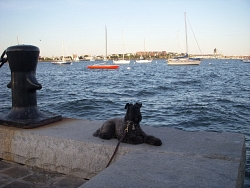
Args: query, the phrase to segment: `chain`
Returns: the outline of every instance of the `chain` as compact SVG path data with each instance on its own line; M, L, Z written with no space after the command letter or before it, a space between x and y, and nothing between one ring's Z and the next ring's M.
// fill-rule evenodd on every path
M2 53L0 61L0 69L3 65L3 64L7 62L7 58L4 58L4 57L6 54L6 50Z

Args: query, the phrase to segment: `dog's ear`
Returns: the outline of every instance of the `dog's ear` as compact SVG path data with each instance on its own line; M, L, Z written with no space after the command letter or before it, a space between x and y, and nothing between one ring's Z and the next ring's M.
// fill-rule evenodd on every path
M136 105L140 107L141 108L142 107L142 103L138 102L136 102Z
M132 104L128 103L125 105L125 109L129 108L127 107L131 105Z

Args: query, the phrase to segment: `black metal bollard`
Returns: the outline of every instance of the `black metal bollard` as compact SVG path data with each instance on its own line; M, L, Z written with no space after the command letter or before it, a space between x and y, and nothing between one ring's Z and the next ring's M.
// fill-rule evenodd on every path
M37 82L36 77L36 69L38 61L39 53L40 51L38 47L30 45L18 45L9 47L6 51L7 57L11 71L11 82L6 87L11 88L12 92L12 108L8 115L0 116L0 124L3 125L18 127L23 128L33 128L59 121L63 118L59 115L51 115L45 114L39 111L37 107L37 103L36 90L42 89L42 85Z

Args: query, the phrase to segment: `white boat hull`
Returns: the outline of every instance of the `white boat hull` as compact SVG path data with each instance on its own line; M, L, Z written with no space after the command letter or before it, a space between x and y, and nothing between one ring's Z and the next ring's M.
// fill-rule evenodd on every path
M151 60L136 60L136 63L151 63L153 61Z
M113 63L116 64L129 64L130 62L130 60L116 60L118 61L113 60Z
M52 62L52 64L57 65L61 65L72 64L72 62L70 61L55 61L57 62Z
M167 64L170 65L199 65L201 61L199 60L193 60L186 58L184 59L171 59L167 60Z
M250 59L246 59L242 61L245 63L250 63Z

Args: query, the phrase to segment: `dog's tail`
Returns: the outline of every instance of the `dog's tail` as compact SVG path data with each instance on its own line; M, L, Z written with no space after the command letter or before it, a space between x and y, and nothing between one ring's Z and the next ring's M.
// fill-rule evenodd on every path
M100 132L100 129L97 129L93 134L93 136L98 137Z

